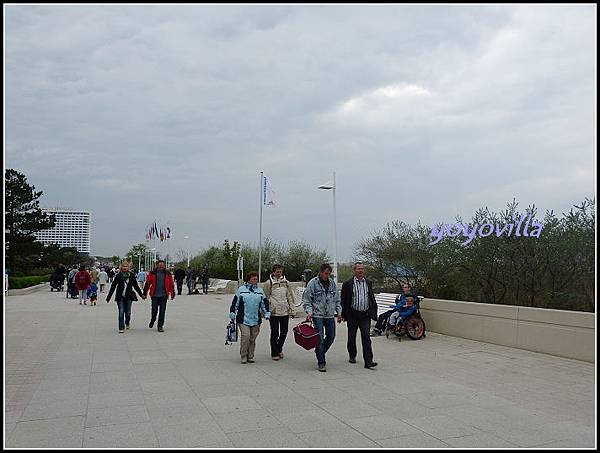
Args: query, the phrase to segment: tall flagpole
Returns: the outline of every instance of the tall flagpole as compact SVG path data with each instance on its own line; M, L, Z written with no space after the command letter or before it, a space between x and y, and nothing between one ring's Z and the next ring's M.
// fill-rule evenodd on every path
M259 200L260 208L260 212L259 235L259 264L258 262L259 283L261 280L261 275L262 253L262 219L263 197L264 197L263 192L263 173L261 170L260 175Z

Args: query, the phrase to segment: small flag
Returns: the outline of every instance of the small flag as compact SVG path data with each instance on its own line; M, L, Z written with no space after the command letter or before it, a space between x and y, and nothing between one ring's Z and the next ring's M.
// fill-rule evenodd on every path
M167 233L166 237L167 239L171 237L171 230L169 225L167 225Z

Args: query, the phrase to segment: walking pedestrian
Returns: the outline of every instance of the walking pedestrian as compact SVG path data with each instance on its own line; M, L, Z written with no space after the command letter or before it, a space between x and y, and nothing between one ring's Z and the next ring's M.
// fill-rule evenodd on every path
M341 304L337 289L335 282L330 276L332 269L331 264L325 263L320 266L319 274L309 281L303 294L303 305L307 315L307 320L312 322L319 331L320 342L315 351L318 365L318 369L321 373L326 371L326 353L333 343L335 338L335 316L339 324L342 320L341 313Z
M108 304L113 293L115 294L115 300L118 306L119 313L118 318L118 325L119 333L123 333L125 329L129 330L130 328L132 302L137 300L135 293L139 294L143 299L144 296L138 285L134 276L129 270L129 263L125 262L120 265L120 271L113 280L108 294L106 298Z
M69 272L67 278L67 297L76 298L75 293L76 293L75 284L75 275L77 274L78 270L77 266L74 265L70 271Z
M196 272L190 267L188 267L186 275L186 282L188 289L188 295L194 294L193 293L195 289L196 279Z
M115 269L112 266L107 272L109 281L111 284L113 280L115 275Z
M87 289L91 286L92 281L90 273L86 270L85 266L81 265L78 271L75 275L74 280L75 284L75 288L79 293L79 304L81 305L83 300L83 305L87 305L86 301L88 297L87 294Z
M177 286L177 294L181 296L183 282L186 276L186 273L184 269L179 267L175 270L174 275Z
M271 354L271 358L274 360L284 359L283 348L288 331L289 318L294 316L294 300L293 293L286 278L283 275L284 267L279 264L274 264L270 275L265 287L265 295L268 300L271 313L269 321L271 332L270 338Z
M266 319L270 319L269 305L264 292L258 285L259 276L258 272L249 272L246 278L246 283L239 288L231 303L229 317L236 320L240 329L241 335L240 348L241 364L254 363L255 346L255 342L260 330L263 315Z
M202 280L202 290L204 294L208 294L209 278L208 269L205 267L203 270L201 278Z
M95 267L94 267L90 269L91 279L92 277L92 283L98 283L98 279L99 273L98 269Z
M143 269L139 269L141 270L137 273L136 278L139 287L143 290L143 289L145 285L147 275L145 271Z
M166 268L166 264L164 260L158 260L156 268L147 275L146 286L145 284L143 297L145 300L149 292L152 302L151 320L149 324L149 328L153 328L158 312L158 332L164 332L164 325L167 301L170 297L173 301L175 297L174 281L172 274Z
M347 347L350 363L356 363L356 357L357 353L356 340L357 331L360 329L363 356L365 368L374 368L378 363L373 361L373 355L370 334L370 319L377 320L377 305L372 287L372 282L368 280L364 277L364 263L356 261L353 266L354 277L351 278L343 283L341 293L342 317L347 323L348 332Z
M103 292L104 286L107 284L108 280L108 275L103 267L101 270L98 275L98 279L99 289L100 292Z

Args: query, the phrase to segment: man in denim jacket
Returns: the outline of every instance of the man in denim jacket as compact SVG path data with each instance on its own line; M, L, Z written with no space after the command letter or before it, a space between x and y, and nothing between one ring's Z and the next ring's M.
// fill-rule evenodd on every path
M341 314L342 310L340 297L337 292L337 288L334 281L330 276L332 268L328 263L320 265L319 275L309 281L303 295L303 306L306 313L308 321L312 320L316 328L319 330L320 340L319 346L315 350L318 363L318 370L325 373L326 360L325 355L335 339L335 317L337 316L338 323L342 321Z

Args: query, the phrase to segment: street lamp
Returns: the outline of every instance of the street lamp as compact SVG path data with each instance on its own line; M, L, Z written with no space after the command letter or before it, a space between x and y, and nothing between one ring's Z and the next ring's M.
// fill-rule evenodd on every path
M190 263L190 253L189 244L187 244L187 239L189 239L189 236L184 236L184 239L186 239L187 258L187 265L189 269Z
M137 252L138 260L138 272L141 271L141 252Z
M333 198L333 217L334 249L334 281L337 287L338 279L338 271L337 248L337 234L336 211L336 199L335 195L336 191L336 173L334 170L333 175L333 184L324 184L319 186L318 189L328 190L332 190Z

